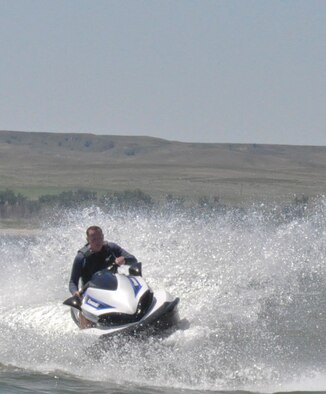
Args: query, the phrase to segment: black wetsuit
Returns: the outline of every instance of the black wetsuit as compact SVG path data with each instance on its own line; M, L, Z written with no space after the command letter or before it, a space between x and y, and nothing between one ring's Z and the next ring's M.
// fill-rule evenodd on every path
M92 252L87 244L78 253L74 260L69 285L69 290L73 295L78 289L79 280L81 279L83 285L89 281L94 273L106 268L112 265L112 261L117 257L124 256L126 265L130 265L138 261L136 258L118 245L111 242L105 242L102 248L99 252Z

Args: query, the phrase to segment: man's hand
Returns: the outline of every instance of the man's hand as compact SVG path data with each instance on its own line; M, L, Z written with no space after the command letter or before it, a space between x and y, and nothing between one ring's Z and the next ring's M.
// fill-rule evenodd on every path
M116 257L115 262L116 264L120 266L124 264L125 264L125 260L124 256L118 256L120 257Z

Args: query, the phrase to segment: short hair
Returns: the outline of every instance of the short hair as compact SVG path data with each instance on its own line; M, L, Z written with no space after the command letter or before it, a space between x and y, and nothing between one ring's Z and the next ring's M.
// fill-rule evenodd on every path
M103 233L102 229L98 226L91 226L87 228L86 232L87 238L89 235L89 233L90 231L99 232L103 234Z

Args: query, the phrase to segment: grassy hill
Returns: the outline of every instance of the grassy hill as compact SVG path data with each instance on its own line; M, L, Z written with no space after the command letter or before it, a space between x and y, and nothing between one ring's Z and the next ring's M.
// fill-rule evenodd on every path
M217 196L225 203L247 203L253 201L283 201L291 199L295 195L313 196L326 193L326 147L241 144L206 144L177 142L148 137L116 136L102 136L90 134L42 133L0 131L0 190L9 188L31 198L50 193L58 193L65 190L87 189L99 192L118 191L138 188L157 199L165 197L168 193L183 196L189 199L197 199L202 196Z

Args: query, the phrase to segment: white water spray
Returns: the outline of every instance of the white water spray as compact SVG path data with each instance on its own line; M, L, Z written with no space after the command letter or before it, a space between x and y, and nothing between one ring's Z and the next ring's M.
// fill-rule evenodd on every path
M276 391L300 381L310 381L310 390L319 389L312 375L318 376L318 382L326 385L325 371L326 359L325 285L326 281L326 199L321 199L302 217L281 217L279 209L253 208L247 211L227 210L216 212L205 210L194 212L163 210L159 213L103 211L96 207L66 212L50 219L42 227L40 234L34 237L1 237L2 254L0 263L2 274L0 310L1 314L0 331L1 364L15 366L38 372L60 371L87 379L117 383L127 381L136 384L215 390L259 389L263 391ZM187 331L178 331L167 338L160 338L112 340L106 350L94 357L88 354L94 340L78 330L70 318L69 309L61 304L68 295L68 283L73 258L85 239L85 229L92 224L102 226L108 240L116 242L135 255L143 264L143 274L153 289L164 288L181 299L179 310L181 316L191 323Z

